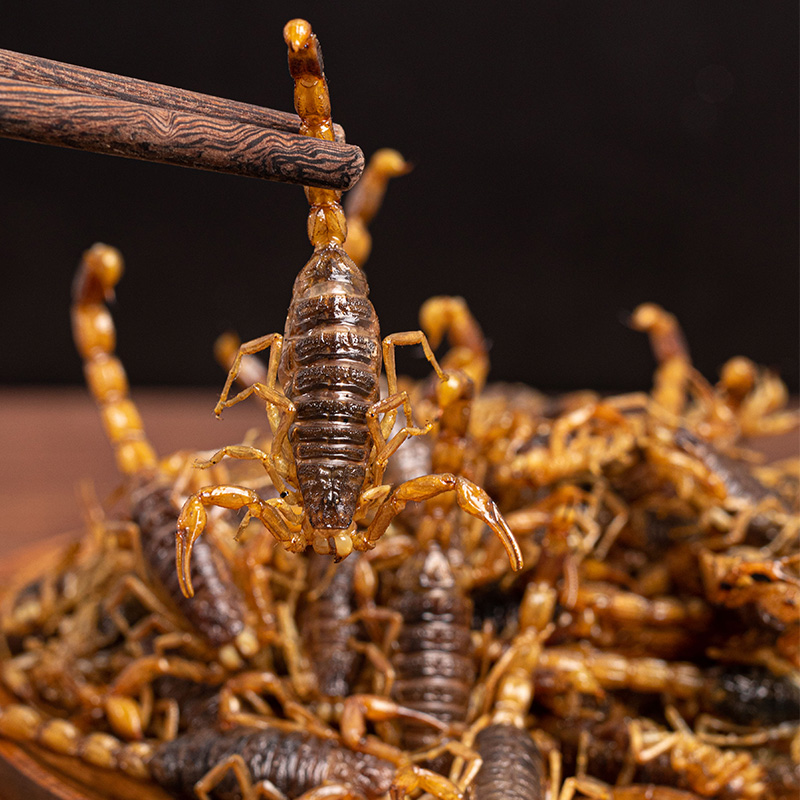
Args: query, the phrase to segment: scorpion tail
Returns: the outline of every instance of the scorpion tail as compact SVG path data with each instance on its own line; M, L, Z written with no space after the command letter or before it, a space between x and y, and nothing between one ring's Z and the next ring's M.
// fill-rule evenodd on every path
M84 371L89 389L99 406L104 427L113 448L118 466L123 475L129 476L153 470L157 467L157 458L154 450L146 438L139 413L130 398L127 378L122 364L113 353L116 339L113 321L105 303L114 296L113 290L123 271L123 261L118 249L97 242L83 254L73 286L72 319L73 335L78 351L84 362Z
M139 780L149 780L151 776L148 765L153 753L153 745L145 742L125 743L109 734L101 732L85 734L67 720L47 717L33 707L19 704L11 704L0 709L0 735L19 742L33 742L53 752L79 758L87 764L108 769L119 770Z
M301 120L300 133L317 139L334 140L334 133L328 87L324 74L320 45L308 22L301 19L293 19L284 26L284 39L288 47L288 59L290 73L295 83L294 101L296 111ZM310 207L308 222L308 236L315 250L330 246L340 247L347 237L347 222L340 201L342 191L310 187L306 187L305 191Z
M358 266L362 267L370 255L372 242L368 226L382 204L389 180L406 174L412 169L412 165L408 163L398 151L386 147L375 152L370 159L367 166L358 183L347 195L345 206L348 234L344 247L347 253Z

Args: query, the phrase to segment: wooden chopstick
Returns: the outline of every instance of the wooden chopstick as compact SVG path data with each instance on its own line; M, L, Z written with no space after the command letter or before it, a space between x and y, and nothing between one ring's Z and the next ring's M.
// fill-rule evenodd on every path
M0 136L159 162L280 181L346 190L356 183L365 163L360 148L344 143L344 133L339 125L335 133L339 141L331 142L298 135L299 117L293 114L8 51L0 49Z

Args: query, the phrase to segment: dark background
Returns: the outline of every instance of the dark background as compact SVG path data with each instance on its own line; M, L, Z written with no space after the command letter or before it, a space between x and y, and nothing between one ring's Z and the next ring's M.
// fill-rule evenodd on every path
M417 165L412 174L393 183L383 209L373 226L374 248L367 270L383 333L415 328L418 305L432 293L462 294L492 340L493 378L523 380L550 391L582 387L621 391L649 387L653 363L644 337L622 324L627 314L642 300L657 301L680 316L698 366L711 379L726 358L740 353L777 368L797 392L798 336L797 4L644 0L625 2L448 3L138 2L25 3L3 12L0 47L291 111L292 93L281 30L288 18L306 16L322 40L335 119L367 154L382 146L395 146ZM68 327L69 288L80 252L98 239L120 247L128 264L114 311L119 351L134 385L222 385L223 374L211 356L214 337L231 326L247 338L282 329L293 279L311 252L305 234L307 206L300 188L0 139L2 311L1 379L9 384L78 384L83 379ZM401 355L400 371L426 371L415 354Z

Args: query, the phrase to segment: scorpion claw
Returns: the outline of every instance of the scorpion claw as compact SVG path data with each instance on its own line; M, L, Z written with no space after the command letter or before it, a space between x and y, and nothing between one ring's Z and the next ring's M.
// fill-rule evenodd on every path
M177 570L180 587L183 595L189 598L194 597L194 592L191 580L190 569L190 564L194 538L189 538L189 532L184 528L179 528L176 534L176 556Z

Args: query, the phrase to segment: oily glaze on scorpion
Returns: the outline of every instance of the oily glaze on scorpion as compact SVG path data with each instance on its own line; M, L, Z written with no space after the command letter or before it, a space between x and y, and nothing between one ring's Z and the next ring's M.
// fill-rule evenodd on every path
M180 592L174 569L174 529L176 514L172 499L173 488L161 472L154 449L147 439L139 413L129 396L129 387L123 366L114 353L115 333L112 318L105 305L122 273L123 263L118 251L106 245L96 243L83 257L75 280L72 315L74 336L78 350L83 359L87 383L100 408L104 426L112 444L120 471L131 486L131 516L138 529L141 548L148 569L196 630L214 647L220 647L238 640L246 651L252 652L253 643L245 625L246 604L234 582L228 566L222 556L209 541L196 552L197 602L191 604Z
M381 482L388 459L407 437L426 433L431 426L414 427L407 393L398 391L395 367L395 347L419 344L442 382L446 379L422 331L391 335L380 342L377 319L363 272L342 248L348 229L337 191L309 188L305 190L311 206L307 231L315 252L296 279L283 337L274 333L241 345L216 408L216 414L254 394L265 401L274 436L270 453L249 447L226 447L210 459L212 464L226 456L260 460L283 497L265 502L252 490L231 485L201 490L188 500L179 517L177 537L178 571L185 594L192 595L189 566L193 545L206 526L206 505L247 510L247 518L256 517L288 550L301 551L311 544L318 553L333 553L338 560L356 550L369 550L408 501L422 501L442 493L454 492L460 507L485 521L503 541L514 569L522 562L516 543L493 502L478 486L452 474L429 475L407 481L394 489ZM302 121L301 133L323 139L332 138L329 96L317 40L306 21L296 19L285 26L284 37L289 47L289 69L295 80L295 107ZM267 383L256 383L228 400L243 357L270 349ZM383 401L378 398L381 364L385 363L389 394ZM397 433L390 435L397 414L402 406L408 424ZM357 522L377 508L366 530L357 529Z
M338 746L334 741L298 731L288 733L277 729L262 730L239 728L223 734L209 729L187 734L161 745L150 742L123 743L111 735L99 732L84 734L68 721L48 718L30 707L12 705L0 710L0 734L17 741L38 743L55 752L76 757L91 765L120 771L138 780L152 781L181 797L213 796L217 798L254 798L253 784L266 780L286 796L296 798L327 783L326 789L306 797L379 798L388 792L395 778L396 769L391 763L367 754L357 753ZM233 773L226 782L227 771Z

